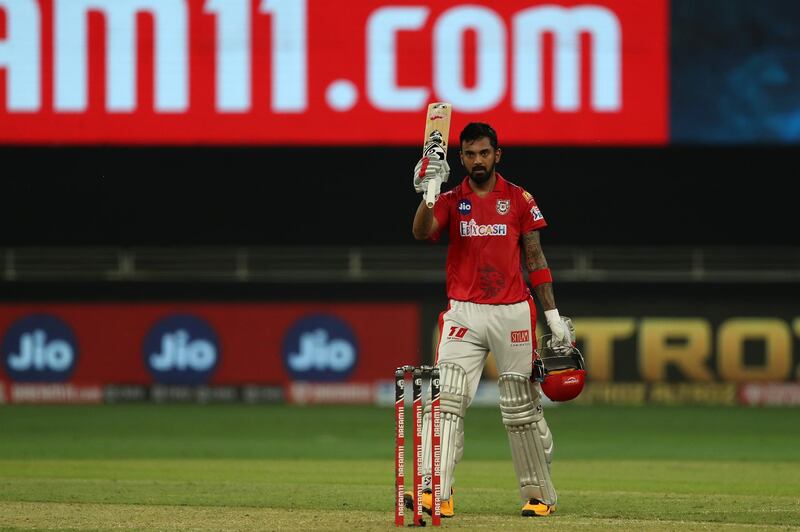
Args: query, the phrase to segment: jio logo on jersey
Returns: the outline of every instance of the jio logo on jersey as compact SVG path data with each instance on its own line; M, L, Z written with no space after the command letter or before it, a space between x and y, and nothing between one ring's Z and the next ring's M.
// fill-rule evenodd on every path
M27 316L16 321L8 329L2 343L2 349L5 371L15 382L63 382L68 381L76 366L78 357L77 340L70 326L56 316L40 314Z
M173 315L158 321L146 335L144 343L144 358L146 367L156 382L163 384L182 385L195 385L208 383L220 359L219 343L215 332L206 321L192 315Z
M472 207L470 199L461 199L458 204L458 210L461 215L465 216L470 214Z
M294 379L314 381L341 381L346 379L357 366L358 350L355 334L346 322L336 317L328 315L313 315L301 318L286 332L283 343L283 355L285 367Z

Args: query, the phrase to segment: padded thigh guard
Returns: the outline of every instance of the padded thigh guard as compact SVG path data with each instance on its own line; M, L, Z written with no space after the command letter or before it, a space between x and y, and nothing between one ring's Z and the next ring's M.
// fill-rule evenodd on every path
M499 376L500 398L500 406L503 422L507 430L514 466L519 481L521 498L524 502L531 498L535 498L549 505L556 504L557 495L550 476L550 464L553 446L552 436L545 421L538 395L532 397L530 377L515 373L504 373Z

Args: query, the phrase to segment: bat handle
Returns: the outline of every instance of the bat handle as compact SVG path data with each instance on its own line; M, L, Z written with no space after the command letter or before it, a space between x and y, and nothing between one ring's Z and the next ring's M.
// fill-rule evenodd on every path
M426 204L428 208L432 208L435 202L436 198L438 181L434 179L429 181L428 186L425 197Z

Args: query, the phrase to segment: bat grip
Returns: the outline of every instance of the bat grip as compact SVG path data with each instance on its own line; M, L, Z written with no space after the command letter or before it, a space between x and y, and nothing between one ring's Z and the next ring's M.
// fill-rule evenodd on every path
M437 188L438 181L434 179L431 179L428 184L428 187L426 192L425 197L426 204L428 208L432 208L434 204L436 199L436 195L438 191Z

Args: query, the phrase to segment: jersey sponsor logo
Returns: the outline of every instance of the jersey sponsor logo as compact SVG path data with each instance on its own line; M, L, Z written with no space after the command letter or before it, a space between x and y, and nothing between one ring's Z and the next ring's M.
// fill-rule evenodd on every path
M208 383L219 363L220 357L219 341L213 328L204 319L191 315L172 315L158 321L149 331L144 342L144 353L145 365L157 383L171 385L195 385Z
M355 335L349 324L337 317L329 315L311 315L299 319L286 333L283 343L283 353L284 365L291 376L296 380L317 381L344 381L356 369L358 360L358 348Z
M498 199L496 205L497 213L501 215L505 215L509 212L510 208L510 199L504 199L502 200Z
M16 382L67 382L77 365L78 351L77 340L70 326L59 318L51 315L39 314L24 317L13 323L8 329L2 343L3 362L6 373Z
M533 202L533 198L531 194L524 190L522 192L523 198L524 198L526 202Z
M507 236L507 224L487 224L485 225L477 224L473 218L472 220L460 222L460 235L463 237L474 237L497 236Z
M530 211L533 217L533 221L538 221L543 219L543 215L538 207L534 205L531 209Z
M517 343L526 343L530 341L530 337L529 330L519 330L517 331L511 331L511 342L516 344Z
M458 204L458 210L461 215L466 216L470 214L472 209L471 201L468 199L461 199Z

